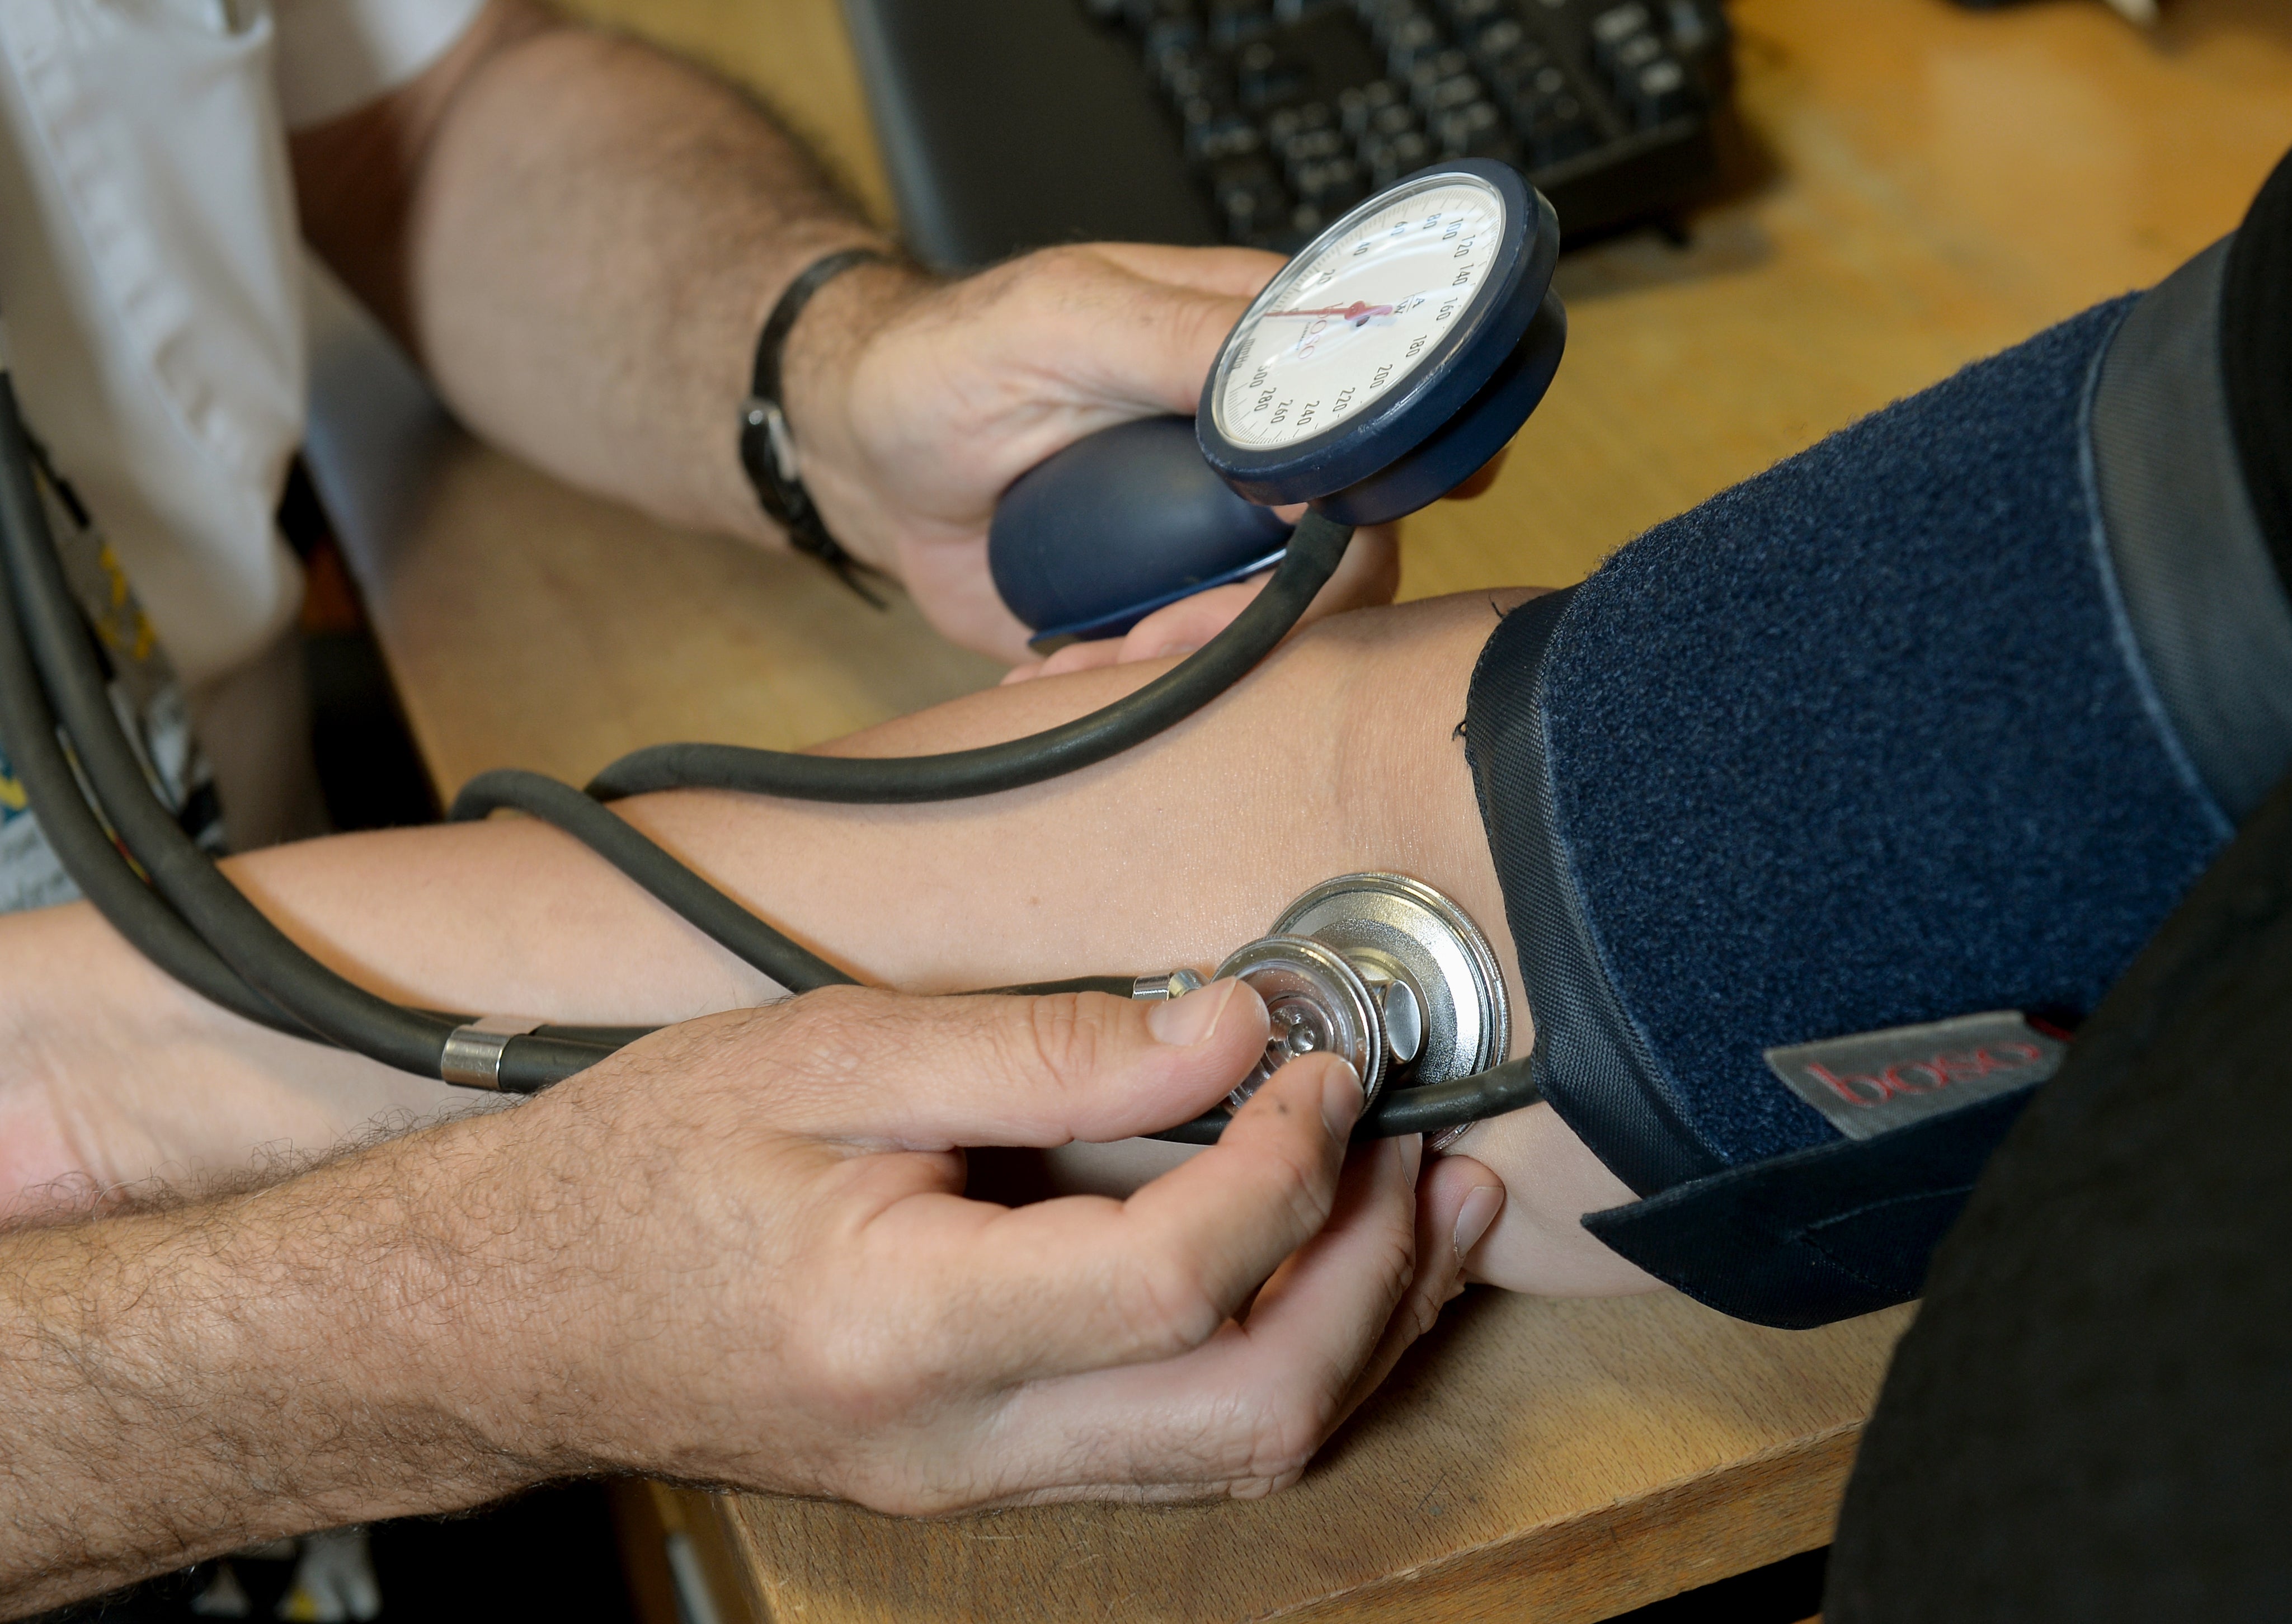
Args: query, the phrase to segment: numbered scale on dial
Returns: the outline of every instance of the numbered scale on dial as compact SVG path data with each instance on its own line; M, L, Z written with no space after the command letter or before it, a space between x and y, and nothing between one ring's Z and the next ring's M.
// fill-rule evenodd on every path
M1549 203L1505 164L1462 159L1410 176L1338 221L1278 273L1229 335L1207 379L1193 424L1171 417L1124 424L1078 441L1017 481L1000 504L989 538L989 566L1002 598L1045 647L1075 638L1116 635L1165 603L1268 569L1281 558L1288 529L1269 509L1305 503L1340 525L1384 523L1426 505L1471 476L1509 441L1543 398L1565 348L1565 311L1550 288L1560 231Z
M1558 248L1558 225L1548 203L1506 165L1467 160L1412 176L1342 219L1280 271L1231 333L1207 381L1196 422L1198 441L1208 465L1244 497L1265 505L1306 502L1339 523L1386 522L1426 505L1467 478L1508 441L1544 396L1564 348L1565 313L1548 287Z
M1247 318L1223 355L1211 403L1215 432L1235 448L1280 448L1332 430L1408 381L1500 259L1505 206L1493 187L1468 177L1439 174L1385 198L1366 217L1346 222L1334 241L1317 246L1303 273L1286 273L1273 294Z

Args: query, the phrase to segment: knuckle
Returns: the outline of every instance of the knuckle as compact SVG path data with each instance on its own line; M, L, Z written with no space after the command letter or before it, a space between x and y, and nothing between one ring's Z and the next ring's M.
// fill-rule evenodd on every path
M794 1386L806 1396L811 1408L846 1435L873 1432L913 1414L931 1398L932 1385L907 1339L871 1315L824 1313L811 1315L788 1345Z
M989 1497L963 1482L935 1475L919 1475L912 1464L882 1463L846 1489L844 1496L867 1508L886 1515L908 1518L924 1518L943 1516L972 1509Z
M1174 1260L1153 1260L1121 1272L1116 1286L1115 1319L1134 1351L1144 1359L1171 1358L1199 1346L1215 1335L1226 1318L1225 1307L1217 1301L1195 1267Z
M1412 1225L1406 1221L1382 1227L1372 1266L1375 1278L1386 1293L1386 1301L1397 1303L1410 1288L1417 1275L1416 1241Z
M895 1016L889 996L870 989L838 986L808 991L787 1006L790 1018L772 1046L771 1069L776 1088L785 1094L830 1100L850 1094L880 1063Z
M1036 273L1049 278L1057 279L1095 271L1102 263L1100 256L1088 247L1078 244L1059 244L1040 250L1029 259L1030 269Z
M1083 245L1057 245L1033 252L1011 264L1008 292L1022 299L1043 302L1053 307L1066 306L1079 297L1088 299L1091 287L1102 279L1106 263L1092 250Z
M1271 1149L1263 1160L1268 1198L1290 1219L1296 1234L1317 1234L1328 1220L1335 1208L1336 1181L1322 1157L1308 1147L1283 1145ZM1311 1119L1319 1123L1319 1113L1316 1108Z
M1265 1485L1264 1492L1301 1475L1321 1443L1334 1412L1334 1404L1311 1387L1290 1386L1260 1404L1235 1476L1239 1483Z
M1436 1293L1427 1290L1412 1293L1408 1321L1412 1340L1422 1337L1431 1331L1439 1319L1441 1305Z
M999 1059L1011 1075L1051 1090L1082 1083L1094 1077L1110 1056L1110 1038L1101 996L1068 993L1000 1001L1005 1007L997 1010Z
M1401 1313L1416 1316L1419 1299L1430 1303L1437 1314L1438 1300L1436 1293L1415 1291L1418 1275L1414 1235L1407 1230L1397 1228L1384 1234L1367 1266L1383 1295L1382 1299Z
M787 1054L802 1062L841 1073L856 1071L863 1062L865 1049L880 1032L888 1014L884 996L870 989L833 985L804 993L789 1006L795 1019L787 1037Z

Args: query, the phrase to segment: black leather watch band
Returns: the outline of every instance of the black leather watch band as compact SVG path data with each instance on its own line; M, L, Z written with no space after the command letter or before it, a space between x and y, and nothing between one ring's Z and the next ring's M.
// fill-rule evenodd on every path
M882 574L849 553L828 530L797 473L794 443L782 403L783 349L799 315L818 290L841 273L864 263L898 263L897 256L874 248L855 247L834 252L812 263L793 280L776 303L761 333L755 355L750 397L743 403L738 444L741 462L764 510L785 531L792 545L822 562L858 594L881 609L884 601L862 583L860 576Z

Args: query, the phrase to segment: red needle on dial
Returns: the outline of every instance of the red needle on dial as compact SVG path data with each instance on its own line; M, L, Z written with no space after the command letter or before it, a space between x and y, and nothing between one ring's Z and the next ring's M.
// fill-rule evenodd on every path
M1266 317L1341 317L1357 326L1371 318L1395 313L1396 305L1387 303L1373 305L1357 300L1349 306L1277 311L1266 312Z

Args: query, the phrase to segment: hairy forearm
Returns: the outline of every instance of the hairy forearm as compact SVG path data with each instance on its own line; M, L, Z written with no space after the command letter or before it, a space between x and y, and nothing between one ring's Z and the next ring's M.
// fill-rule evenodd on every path
M500 1308L486 1282L500 1267L488 1251L509 1233L498 1164L479 1124L419 1135L271 1188L167 1210L0 1232L0 1615L36 1611L259 1540L390 1515L476 1504L572 1464L549 1456L473 1380L470 1336Z
M324 256L415 350L453 408L478 432L561 477L677 522L763 538L772 535L737 461L737 426L756 338L773 301L805 263L839 246L883 244L798 145L736 90L642 44L551 20L521 0L497 0L448 60L383 102L295 138L294 154L306 232ZM861 313L881 314L908 273L866 269L826 295L789 348L789 387L835 361Z

